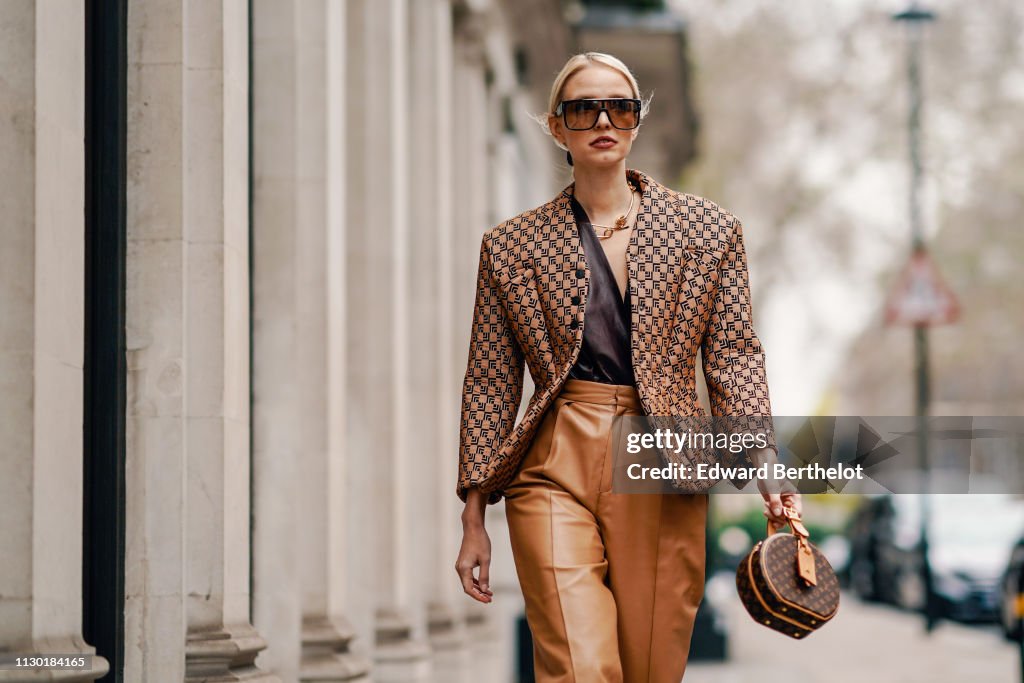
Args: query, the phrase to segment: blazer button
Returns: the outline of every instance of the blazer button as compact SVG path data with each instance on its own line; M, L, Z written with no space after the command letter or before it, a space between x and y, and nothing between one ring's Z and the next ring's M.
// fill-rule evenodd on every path
M579 278L583 278L585 275L585 270L583 269L577 269L576 272L576 276Z
M574 320L569 324L570 329L574 330L578 329L579 325L579 324L578 320Z
M574 305L579 305L581 300L581 296L575 295L571 297L571 303Z

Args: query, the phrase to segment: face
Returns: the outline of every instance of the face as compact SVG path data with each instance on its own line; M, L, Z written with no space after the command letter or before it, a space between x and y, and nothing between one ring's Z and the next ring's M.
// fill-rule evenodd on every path
M554 137L567 147L572 155L574 166L614 166L626 158L639 129L623 130L614 127L609 120L607 112L601 112L594 127L588 130L573 130L566 127L562 117L551 115L549 119L549 127ZM612 68L598 64L591 64L578 71L570 77L563 88L561 100L611 98L635 98L629 83L623 74Z

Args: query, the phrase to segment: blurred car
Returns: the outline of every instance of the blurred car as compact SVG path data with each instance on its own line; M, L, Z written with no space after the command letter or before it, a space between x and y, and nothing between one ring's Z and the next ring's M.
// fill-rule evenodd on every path
M1021 618L1024 613L1024 601L1021 597L1024 593L1024 537L1018 539L1011 552L1009 562L1000 580L1000 622L1003 632L1007 639L1019 642L1024 638L1024 629L1022 629Z
M929 497L928 554L936 612L941 616L962 621L982 622L999 620L1002 603L1000 585L1014 540L1024 531L1024 501L1009 494L934 494ZM922 507L922 495L885 495L868 501L851 528L852 557L850 575L851 584L858 595L895 604L908 609L924 609L926 597L919 549Z

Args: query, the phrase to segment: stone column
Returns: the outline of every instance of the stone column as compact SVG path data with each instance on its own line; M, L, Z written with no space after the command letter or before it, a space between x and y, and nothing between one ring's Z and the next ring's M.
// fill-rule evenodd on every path
M365 403L363 393L374 389L372 377L365 372L366 357L362 356L362 349L374 350L375 346L367 336L364 320L374 316L374 308L363 300L369 288L362 272L368 271L360 256L369 249L366 240L371 231L366 225L371 213L364 194L369 183L363 165L373 150L363 135L350 135L345 138L344 169L346 193L343 207L334 206L334 217L340 215L344 224L344 260L341 268L331 270L341 274L342 307L344 316L343 329L331 328L343 335L344 357L341 363L345 392L339 404L344 406L344 423L335 429L331 436L343 440L342 452L352 455L345 473L343 504L339 510L344 514L345 530L354 547L361 550L349 556L344 581L349 614L356 631L357 641L368 644L372 652L375 641L374 614L375 545L381 541L373 509L372 459L368 445L371 435L363 418L374 409ZM369 42L364 34L366 7L366 0L356 0L345 3L345 30L346 40L344 78L346 92L359 93L364 99L368 98L365 60ZM346 116L346 130L361 130L370 114L357 108ZM386 308L375 313L386 318Z
M348 55L346 6L340 2L328 2L321 25L317 13L303 16L304 34L320 30L326 41L322 57L322 86L311 83L307 97L322 97L323 118L320 137L306 140L304 146L323 148L319 203L323 211L322 239L307 246L310 257L318 257L322 274L317 285L323 292L323 424L320 451L305 472L307 488L320 487L318 515L306 540L303 555L308 558L307 589L303 604L303 680L356 680L369 682L371 640L358 641L349 608L353 596L347 593L348 568L353 558L363 554L351 533L351 522L362 520L361 511L353 507L348 484L352 469L363 466L360 454L347 449L348 392L346 383L347 369L346 249L347 243L346 209L349 196L346 159L352 94L346 81ZM317 679L318 667L324 666L325 675Z
M296 32L297 0L257 0L252 4L253 196L252 274L253 306L253 384L253 623L269 641L268 648L259 654L258 664L289 681L298 681L301 657L301 585L298 532L302 523L298 502L302 497L298 472L298 393L296 375L301 358L298 352L296 238L299 200L297 147L298 115L297 86L298 68Z
M454 567L462 537L456 526L462 507L454 493L458 472L458 400L462 383L453 379L457 372L452 360L455 320L452 299L455 235L452 189L454 139L464 120L452 106L453 72L452 6L449 0L430 0L412 5L411 82L412 113L411 128L411 196L419 224L432 226L430 230L414 229L411 234L413 269L411 294L417 332L411 354L415 371L411 381L417 404L415 430L424 446L417 461L416 480L432 483L416 487L421 497L413 503L422 513L418 564L429 569L420 572L421 592L427 599L428 634L434 654L435 680L466 681L468 653L465 640L465 622L461 612L463 595Z
M466 680L467 657L461 599L465 599L453 568L462 536L455 533L461 507L454 491L457 474L458 396L461 384L452 381L455 370L451 360L453 317L451 293L453 273L452 146L458 112L452 108L452 14L449 0L421 0L410 5L410 87L412 130L409 149L410 195L415 219L410 234L410 321L415 333L408 338L411 363L408 387L414 404L409 425L417 447L406 471L411 480L409 504L418 512L418 530L409 580L418 584L418 594L426 600L429 642L433 648L434 680L456 682Z
M0 648L6 654L94 654L96 650L82 639L82 544L83 467L82 454L84 297L84 87L84 8L59 2L6 2L0 15L0 69L4 80L0 111L0 156L5 162L0 194L4 225L0 235L0 496L4 509L0 522ZM90 672L61 671L61 681L91 681L106 674L110 666L103 657L94 657ZM39 681L54 679L53 670L27 671L0 670L0 680Z
M415 405L409 391L410 363L407 343L414 331L409 324L409 229L430 229L409 221L408 18L405 0L355 0L348 4L349 64L347 90L354 98L347 130L356 132L351 138L348 173L347 277L348 335L347 379L350 393L348 433L354 468L351 484L363 489L355 494L360 514L354 532L368 539L366 546L370 560L349 577L352 591L368 591L373 597L375 679L382 681L424 681L430 670L425 608L409 578L420 511L411 503L414 485L406 471L421 445L411 440L410 418Z
M463 373L466 364L480 242L483 232L489 228L486 201L488 189L485 129L486 125L487 107L485 85L485 62L482 21L474 15L462 14L455 26L453 65L453 125L459 133L453 142L453 185L450 191L458 209L455 215L456 274L458 282L455 288L455 312L461 312L463 322L455 327L458 332L456 357Z
M342 615L346 542L344 419L343 349L344 319L344 222L340 219L345 197L343 158L346 114L344 84L344 8L338 3L261 0L254 5L254 191L254 382L256 514L255 624L273 643L260 659L288 680L365 680L370 662L352 650L353 629Z
M248 8L246 0L222 0L215 2L187 2L184 20L185 155L184 194L186 357L187 478L186 575L186 680L228 675L235 679L277 681L277 677L259 671L252 662L265 643L250 623L250 452L248 127Z
M246 0L140 0L129 5L127 343L128 347L127 492L126 680L211 679L278 681L254 666L255 655L266 646L249 621L249 477L248 79L248 16Z

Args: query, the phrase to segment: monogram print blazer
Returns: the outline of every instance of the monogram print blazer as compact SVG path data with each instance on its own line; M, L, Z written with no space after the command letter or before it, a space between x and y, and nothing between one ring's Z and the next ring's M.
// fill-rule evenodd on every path
M501 500L503 488L513 479L546 409L558 394L580 351L590 274L570 204L571 184L552 200L493 227L482 238L468 360L462 392L457 494L465 502L469 486L481 487L490 505ZM647 415L703 415L696 392L696 354L700 348L713 416L771 416L763 349L753 327L746 257L740 220L708 199L668 189L637 170L626 171L643 187L641 203L626 255L631 301L631 357L640 400ZM536 389L519 424L515 424L523 388L524 367L528 367ZM775 448L774 432L766 430L770 448Z

